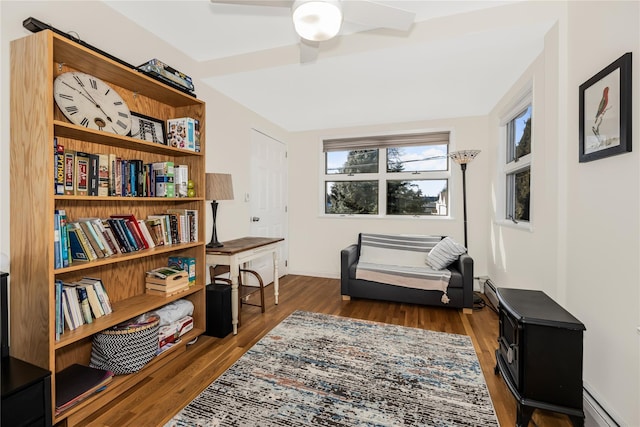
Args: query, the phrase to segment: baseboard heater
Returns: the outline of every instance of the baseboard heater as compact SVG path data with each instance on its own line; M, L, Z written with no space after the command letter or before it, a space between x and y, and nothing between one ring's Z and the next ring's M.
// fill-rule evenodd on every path
M495 284L488 277L484 282L483 287L483 292L494 309L497 311L498 307L498 301Z
M611 417L607 410L603 408L593 395L585 388L583 388L583 401L585 416L585 427L620 427L619 423Z

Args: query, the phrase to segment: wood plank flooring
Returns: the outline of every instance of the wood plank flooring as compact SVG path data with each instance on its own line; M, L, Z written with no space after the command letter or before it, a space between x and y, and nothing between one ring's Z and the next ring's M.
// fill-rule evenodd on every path
M86 425L118 427L127 426L161 426L190 401L203 389L230 366L265 334L295 310L303 310L452 333L468 335L472 338L499 421L501 426L514 426L516 415L515 401L500 376L494 374L495 358L494 352L497 346L498 324L497 314L487 306L467 316L458 310L357 299L341 301L339 280L303 276L289 275L280 279L280 305L274 305L272 285L266 289L267 311L262 315L260 308L246 305L242 307L242 323L236 336L230 335L222 339L203 335L181 355L166 365L129 392L125 397L102 408L88 420ZM536 410L531 425L550 427L572 426L565 415Z

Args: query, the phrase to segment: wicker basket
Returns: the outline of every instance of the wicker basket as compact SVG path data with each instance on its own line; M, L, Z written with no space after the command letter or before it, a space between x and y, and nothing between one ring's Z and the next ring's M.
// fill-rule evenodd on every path
M112 371L115 375L135 373L141 369L157 355L158 346L159 316L151 316L142 323L134 324L128 323L108 329L94 335L93 339L90 366L97 368Z

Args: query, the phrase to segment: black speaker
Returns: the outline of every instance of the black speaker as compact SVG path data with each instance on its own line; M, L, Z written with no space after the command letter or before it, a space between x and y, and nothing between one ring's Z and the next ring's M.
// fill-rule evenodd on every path
M231 299L231 286L227 284L209 284L206 288L206 335L222 338L226 337L232 330Z

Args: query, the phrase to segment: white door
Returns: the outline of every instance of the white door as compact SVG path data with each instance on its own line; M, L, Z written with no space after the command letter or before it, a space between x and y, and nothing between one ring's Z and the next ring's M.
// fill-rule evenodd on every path
M285 239L278 254L278 268L279 276L287 275L288 233L287 192L287 161L285 144L259 131L252 129L251 142L251 191L249 195L250 205L250 235L261 237L281 237ZM251 262L251 268L261 275L265 284L273 283L273 258L269 255Z

